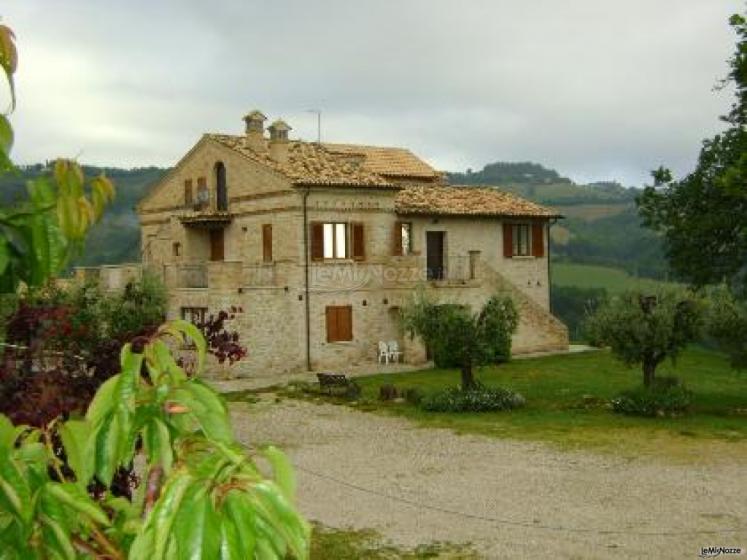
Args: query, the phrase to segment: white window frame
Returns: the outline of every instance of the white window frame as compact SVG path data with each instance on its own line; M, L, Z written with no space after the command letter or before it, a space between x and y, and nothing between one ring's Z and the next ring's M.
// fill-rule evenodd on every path
M324 222L322 225L323 233L322 237L323 253L324 260L338 260L347 259L349 254L349 224L346 222Z
M532 251L531 243L532 231L531 224L526 223L512 224L512 252L513 256L532 256Z

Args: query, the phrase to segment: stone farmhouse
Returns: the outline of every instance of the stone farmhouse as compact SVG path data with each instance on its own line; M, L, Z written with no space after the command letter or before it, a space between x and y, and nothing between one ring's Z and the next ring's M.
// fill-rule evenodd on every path
M549 312L549 228L557 213L499 189L448 186L444 175L406 149L290 140L288 124L278 119L265 129L266 116L255 110L244 117L244 135L205 134L162 180L154 185L136 209L141 223L143 266L161 275L170 294L170 316L194 320L234 305L243 309L233 322L249 352L238 373L257 375L309 370L344 370L351 366L377 362L378 341L398 341L406 363L425 362L426 351L418 340L410 340L400 329L399 312L420 285L442 302L465 304L477 309L496 291L511 294L520 312L520 325L512 343L514 354L565 349L568 344L567 328ZM101 269L102 280L111 285L137 269Z

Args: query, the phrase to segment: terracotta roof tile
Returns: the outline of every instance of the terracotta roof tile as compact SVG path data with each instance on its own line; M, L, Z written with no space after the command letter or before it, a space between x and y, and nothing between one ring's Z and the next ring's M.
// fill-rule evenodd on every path
M556 212L515 195L492 187L452 186L417 186L405 186L396 196L396 212L403 214L492 216L538 217L559 217Z
M341 161L318 144L298 141L289 142L288 162L282 163L274 160L269 156L269 152L261 152L252 149L245 144L243 136L216 134L208 134L208 137L255 161L264 165L284 175L296 184L344 186L379 187L395 187L390 181L379 175L366 170L360 166L349 162Z
M322 143L323 147L332 153L347 156L360 156L363 169L385 176L398 177L431 178L439 178L440 174L429 165L407 149L403 148L345 144Z

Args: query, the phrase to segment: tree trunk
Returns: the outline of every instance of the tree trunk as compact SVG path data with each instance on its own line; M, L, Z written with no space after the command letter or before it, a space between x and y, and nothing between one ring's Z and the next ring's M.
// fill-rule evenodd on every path
M657 366L657 362L652 359L645 359L643 363L643 372L644 376L643 380L645 388L650 388L653 384L655 376L655 371Z
M464 363L461 368L461 386L462 390L467 390L471 389L475 387L475 382L472 369L472 363Z

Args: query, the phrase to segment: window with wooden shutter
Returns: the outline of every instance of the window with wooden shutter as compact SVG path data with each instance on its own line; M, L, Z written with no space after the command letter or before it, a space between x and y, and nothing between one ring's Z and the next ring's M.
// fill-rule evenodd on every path
M355 260L365 260L365 248L364 223L351 223L352 231L352 258Z
M184 199L185 205L189 206L193 204L193 183L192 179L188 179L184 181Z
M311 233L311 256L312 260L322 260L324 257L324 241L323 224L319 222L314 222L310 225Z
M326 311L327 342L335 342L352 341L353 337L352 328L352 306L327 306Z
M268 263L273 261L272 232L272 224L263 224L262 227L262 239L263 257L263 261Z
M544 256L544 224L540 222L532 224L532 255L535 257L540 258Z
M513 224L503 223L503 253L505 258L511 258L513 255Z

